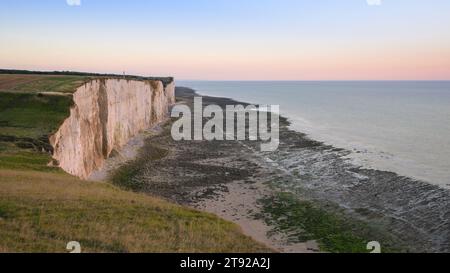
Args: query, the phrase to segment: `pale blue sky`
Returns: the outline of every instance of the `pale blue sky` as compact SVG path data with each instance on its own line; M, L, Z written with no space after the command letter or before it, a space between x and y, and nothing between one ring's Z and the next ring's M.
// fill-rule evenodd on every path
M270 77L274 79L381 79L393 77L400 79L415 78L419 79L450 78L450 0L383 0L381 6L369 6L365 0L110 0L82 0L81 6L68 6L65 0L1 0L0 5L0 67L36 69L67 69L119 73L125 69L128 73L173 75L183 79L254 79Z

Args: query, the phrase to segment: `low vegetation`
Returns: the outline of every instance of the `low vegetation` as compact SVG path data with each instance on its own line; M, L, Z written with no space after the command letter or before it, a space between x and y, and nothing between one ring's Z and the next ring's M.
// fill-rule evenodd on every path
M81 242L82 252L263 252L269 250L243 235L237 226L211 215L174 205L156 198L121 190L111 185L81 181L66 174L61 174L27 171L0 170L0 250L4 252L65 252L67 242L76 241Z
M339 213L335 207L328 207L321 206L316 202L311 202L299 199L292 194L287 192L280 192L275 195L264 199L260 201L263 207L264 215L259 215L262 217L277 230L289 234L289 239L294 242L305 242L311 240L317 240L319 244L321 251L336 253L368 253L367 244L370 241L375 241L382 242L383 248L383 252L398 252L402 250L397 248L391 237L387 234L375 229L364 222L355 219Z
M65 76L43 75L28 75L6 74L0 74L0 91L3 92L26 93L53 92L69 93L73 93L77 88L90 79L90 77L84 76Z
M72 103L72 98L68 96L46 95L39 94L40 91L74 91L78 85L83 84L84 78L78 77L66 77L60 76L56 77L29 75L0 75L0 169L12 169L58 171L46 166L51 158L50 154L52 149L48 139L51 134L55 132L62 122L69 116Z
M145 192L146 184L141 181L138 177L139 175L146 167L147 162L152 161L159 160L165 157L169 154L169 151L164 148L154 144L147 139L144 147L142 147L140 152L136 159L130 161L116 169L111 175L110 179L113 184L119 187L124 189L129 190L136 192ZM167 122L164 126L164 129L160 136L164 134L168 134L170 131L171 122Z

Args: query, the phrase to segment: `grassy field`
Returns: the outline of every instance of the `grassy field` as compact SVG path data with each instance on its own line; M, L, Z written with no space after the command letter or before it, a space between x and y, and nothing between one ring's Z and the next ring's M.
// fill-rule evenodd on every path
M90 79L90 77L80 76L63 76L41 75L31 75L9 74L0 74L0 92L22 92L29 93L48 92L52 92L73 93L77 87L81 85Z
M108 184L84 182L65 174L56 174L41 172L0 170L0 251L9 252L64 252L68 241L77 241L81 243L83 252L256 252L269 250L242 234L237 226L211 215L180 207L152 197L124 191Z
M51 159L48 136L55 131L68 115L72 100L69 96L39 95L39 92L73 92L77 86L83 83L87 77L72 76L25 75L0 75L0 252L65 252L68 241L79 241L83 252L267 252L271 250L243 235L238 226L220 219L215 216L175 205L157 198L126 191L109 184L85 182L63 173L60 169L46 166Z
M46 165L50 160L51 147L48 141L48 137L57 130L60 125L69 115L69 111L72 104L72 98L69 96L43 95L38 92L74 92L78 86L82 85L87 77L66 76L30 75L0 75L0 168L6 169L43 170L50 170Z

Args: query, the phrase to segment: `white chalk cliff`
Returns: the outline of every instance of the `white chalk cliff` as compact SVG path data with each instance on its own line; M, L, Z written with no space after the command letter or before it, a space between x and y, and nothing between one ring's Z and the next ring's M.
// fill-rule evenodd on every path
M73 96L74 104L70 111L70 115L64 122L56 133L50 137L50 142L54 149L53 156L56 165L72 175L85 179L94 171L102 168L106 160L114 149L118 149L127 143L130 138L166 119L168 115L170 105L175 104L175 86L174 81L164 87L162 81L115 79L95 79L78 88Z

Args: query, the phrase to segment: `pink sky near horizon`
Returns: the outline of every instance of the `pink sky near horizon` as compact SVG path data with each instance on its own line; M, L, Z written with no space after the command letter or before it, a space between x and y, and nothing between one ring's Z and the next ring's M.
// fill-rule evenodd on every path
M155 1L152 5L144 1L115 1L111 6L96 0L84 1L80 7L68 7L64 1L25 2L6 0L0 12L0 38L0 68L36 70L64 70L109 73L166 76L172 76L184 80L194 79L201 80L450 80L450 16L450 3L442 0L437 0L434 6L418 0L383 1L383 6L369 7L365 0L327 1L294 1L250 0L237 4L225 0L185 2L181 1ZM151 7L151 13L145 11Z
M161 56L161 55L142 52L137 55L133 54L131 50L116 54L107 50L92 51L88 52L81 49L76 49L69 52L60 52L53 50L22 50L18 48L0 52L0 64L2 68L38 70L63 70L114 73L122 73L144 75L170 75L180 79L219 80L450 80L450 50L420 52L420 50L404 51L395 50L359 52L350 50L315 51L308 50L303 54L288 55L248 54L226 52L223 56L219 53L176 54Z

